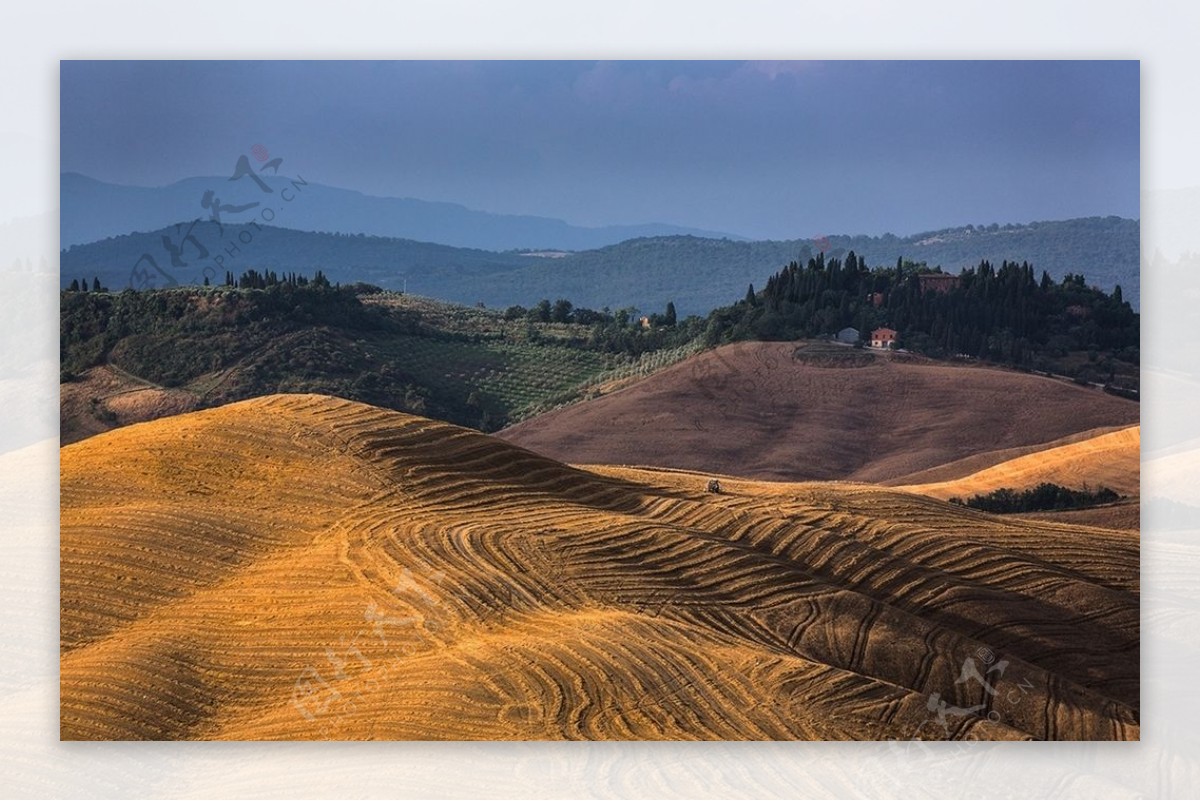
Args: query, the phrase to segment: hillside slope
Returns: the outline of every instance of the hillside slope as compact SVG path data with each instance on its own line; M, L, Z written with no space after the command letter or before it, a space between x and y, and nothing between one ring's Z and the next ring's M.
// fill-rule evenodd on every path
M311 392L338 396L492 431L580 394L588 384L682 358L688 348L669 349L666 332L637 332L628 338L647 348L640 358L610 347L588 346L595 327L507 318L492 310L456 307L415 296L284 284L264 289L188 287L142 292L65 292L60 294L60 429L63 445L123 425L278 392Z
M699 354L620 392L535 417L499 432L501 438L567 463L645 465L719 472L762 479L887 481L982 452L1049 442L1069 434L1103 426L1137 424L1138 404L1067 383L1012 371L962 366L848 350L846 359L824 364L798 357L795 344L746 342Z
M452 425L320 396L272 396L123 428L61 449L61 732L63 739L792 739L965 738L1136 739L1138 735L1138 538L1097 529L1000 519L903 493L862 486L776 485L725 479L724 494L704 493L704 476L671 472L574 469Z
M904 485L897 488L943 499L989 493L999 488L1028 489L1043 483L1053 483L1074 489L1107 487L1124 496L1135 496L1139 494L1140 460L1140 426L1133 426L1116 431L1098 435L1081 441L1049 448L1008 460L963 477L946 481Z
M1027 455L1039 453L1050 449L1083 441L1124 430L1130 426L1116 425L1080 431L1048 442L979 453L942 465L882 482L886 486L895 486L919 484L933 484L961 479L989 468ZM1140 443L1140 431L1138 437Z

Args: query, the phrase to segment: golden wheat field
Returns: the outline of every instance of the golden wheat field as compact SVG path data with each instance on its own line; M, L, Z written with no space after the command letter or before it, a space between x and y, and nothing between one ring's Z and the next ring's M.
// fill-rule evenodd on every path
M317 395L278 395L117 429L61 449L61 735L63 739L1137 739L1139 734L1139 545L1136 533L991 516L912 493L860 484L761 482L720 476L721 493L705 491L710 475L683 471L567 466L489 436L435 421Z
M1124 496L1136 496L1139 491L1140 453L1140 426L1133 426L1046 448L1004 461L960 478L930 483L904 485L898 488L939 498L980 494L1003 488L1025 489L1043 482L1050 482L1077 488L1085 486L1109 488Z

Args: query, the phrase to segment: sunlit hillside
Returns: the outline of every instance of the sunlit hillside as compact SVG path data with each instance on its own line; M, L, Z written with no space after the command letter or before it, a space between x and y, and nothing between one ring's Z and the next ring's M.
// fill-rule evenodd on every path
M63 739L948 739L1135 739L1139 736L1138 541L1136 534L991 516L914 494L858 484L770 483L681 471L570 467L487 435L427 419L317 395L277 395L129 426L61 449L61 732Z

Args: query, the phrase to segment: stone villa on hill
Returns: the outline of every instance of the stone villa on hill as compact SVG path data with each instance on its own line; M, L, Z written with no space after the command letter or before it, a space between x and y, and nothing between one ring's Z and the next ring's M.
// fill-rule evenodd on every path
M917 276L920 283L920 288L922 293L932 291L943 293L947 292L959 286L960 276L942 273L928 273Z

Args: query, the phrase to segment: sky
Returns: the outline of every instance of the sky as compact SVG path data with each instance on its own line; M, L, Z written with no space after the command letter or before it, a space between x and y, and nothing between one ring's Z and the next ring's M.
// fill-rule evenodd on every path
M606 62L64 61L61 65L61 169L119 184L157 186L190 177L229 175L238 157L259 144L284 161L282 170L305 180L380 195L447 201L486 211L556 217L578 225L672 223L758 238L789 239L834 234L911 234L945 227L1107 215L1139 217L1139 64L1135 61L960 61Z

